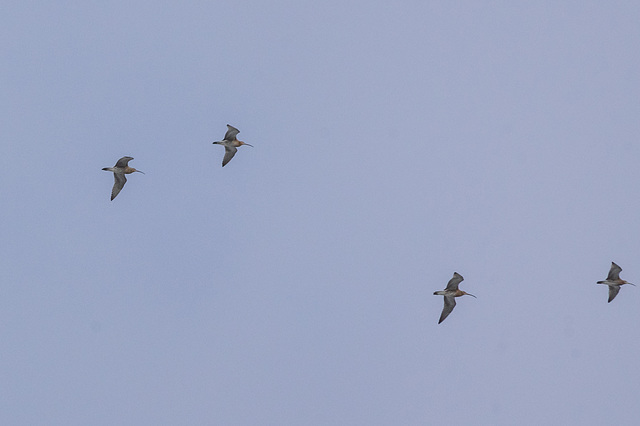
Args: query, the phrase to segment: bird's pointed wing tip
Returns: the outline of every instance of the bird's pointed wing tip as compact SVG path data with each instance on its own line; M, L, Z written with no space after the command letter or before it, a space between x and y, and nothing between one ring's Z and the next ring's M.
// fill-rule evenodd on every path
M224 139L230 141L234 140L239 132L240 132L238 129L228 124L227 125L228 129L225 135Z
M440 323L446 319L452 311L456 305L455 298L450 296L445 296L444 299L444 305L439 322Z

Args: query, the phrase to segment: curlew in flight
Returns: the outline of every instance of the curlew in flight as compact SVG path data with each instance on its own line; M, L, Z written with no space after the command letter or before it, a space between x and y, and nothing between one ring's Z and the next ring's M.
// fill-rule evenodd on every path
M434 295L440 295L444 296L444 307L441 314L438 324L442 323L452 311L456 304L455 297L459 297L464 295L468 295L476 298L476 296L470 294L458 289L459 283L465 279L461 275L456 272L454 272L452 279L448 283L444 291L438 291L434 292Z
M112 189L111 196L112 201L119 193L121 191L127 180L124 174L130 174L134 172L139 172L144 174L144 172L140 171L128 166L128 162L134 158L132 157L126 156L119 159L114 167L106 167L101 170L113 172L114 176L114 185Z

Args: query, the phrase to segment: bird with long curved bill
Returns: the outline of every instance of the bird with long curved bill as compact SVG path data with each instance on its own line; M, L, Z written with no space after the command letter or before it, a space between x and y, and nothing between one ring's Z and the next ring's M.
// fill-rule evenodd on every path
M630 283L624 280L620 279L619 275L622 270L615 262L612 262L611 267L606 280L598 281L597 284L603 284L608 285L609 289L609 293L608 302L609 303L616 297L620 290L620 286L627 284L635 286L635 284Z
M119 159L114 167L106 167L101 170L113 172L114 176L114 183L111 194L111 200L113 200L120 192L127 181L125 174L130 174L135 172L139 172L143 174L145 173L128 166L128 162L134 159L133 157L126 156Z
M219 144L225 146L225 154L222 163L222 168L233 158L236 153L239 146L245 145L253 147L254 146L244 142L237 139L238 129L228 124L227 125L228 129L222 141L213 142L213 144Z
M458 289L459 284L465 279L461 275L456 272L454 272L453 276L448 283L444 291L438 291L434 292L434 295L440 295L444 296L444 305L438 324L442 323L448 316L452 311L456 305L455 298L465 295L469 295L475 298L477 297L473 295Z

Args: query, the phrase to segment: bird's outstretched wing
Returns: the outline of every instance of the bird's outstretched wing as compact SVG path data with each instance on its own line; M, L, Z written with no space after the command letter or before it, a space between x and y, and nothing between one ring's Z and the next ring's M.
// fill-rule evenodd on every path
M224 140L231 141L235 140L237 135L240 131L238 129L228 124L227 125L228 129L224 137Z
M622 270L616 263L612 262L611 268L609 272L607 277L607 281L614 281L619 280L619 275Z
M120 167L124 168L128 166L128 162L134 159L133 158L133 157L126 156L119 159L116 164L115 167Z
M609 294L608 303L609 303L616 297L620 290L620 287L616 285L617 286L609 286Z
M225 146L225 153L222 164L223 167L233 158L237 151L237 148L232 146Z
M125 175L121 173L114 173L114 184L112 190L111 196L111 200L113 200L119 193L122 189L126 182L127 181Z
M463 281L464 279L461 275L456 272L454 272L453 276L448 283L446 287L446 290L457 290L458 288L459 283Z
M455 298L451 296L444 296L444 305L438 324L442 323L452 311L454 308L456 304Z

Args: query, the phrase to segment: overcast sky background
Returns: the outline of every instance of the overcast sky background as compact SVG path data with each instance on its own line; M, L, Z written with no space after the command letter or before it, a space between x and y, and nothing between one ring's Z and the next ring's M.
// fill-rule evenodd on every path
M639 2L377 1L229 1L160 2L10 1L0 4L0 96L1 168L0 424L112 425L207 424L233 425L608 424L633 425L640 419L640 288L624 286L616 299L607 305L607 287L594 284L606 277L612 260L623 267L622 278L640 284L640 168L640 6ZM463 297L446 321L437 325L444 299L431 293L443 289L455 270L466 278L459 287L479 297ZM111 203L112 174L101 171L126 155L136 158L129 164L147 173L130 175L122 193ZM239 139L249 143L222 169L223 148L210 142L222 139L228 122L240 129Z

